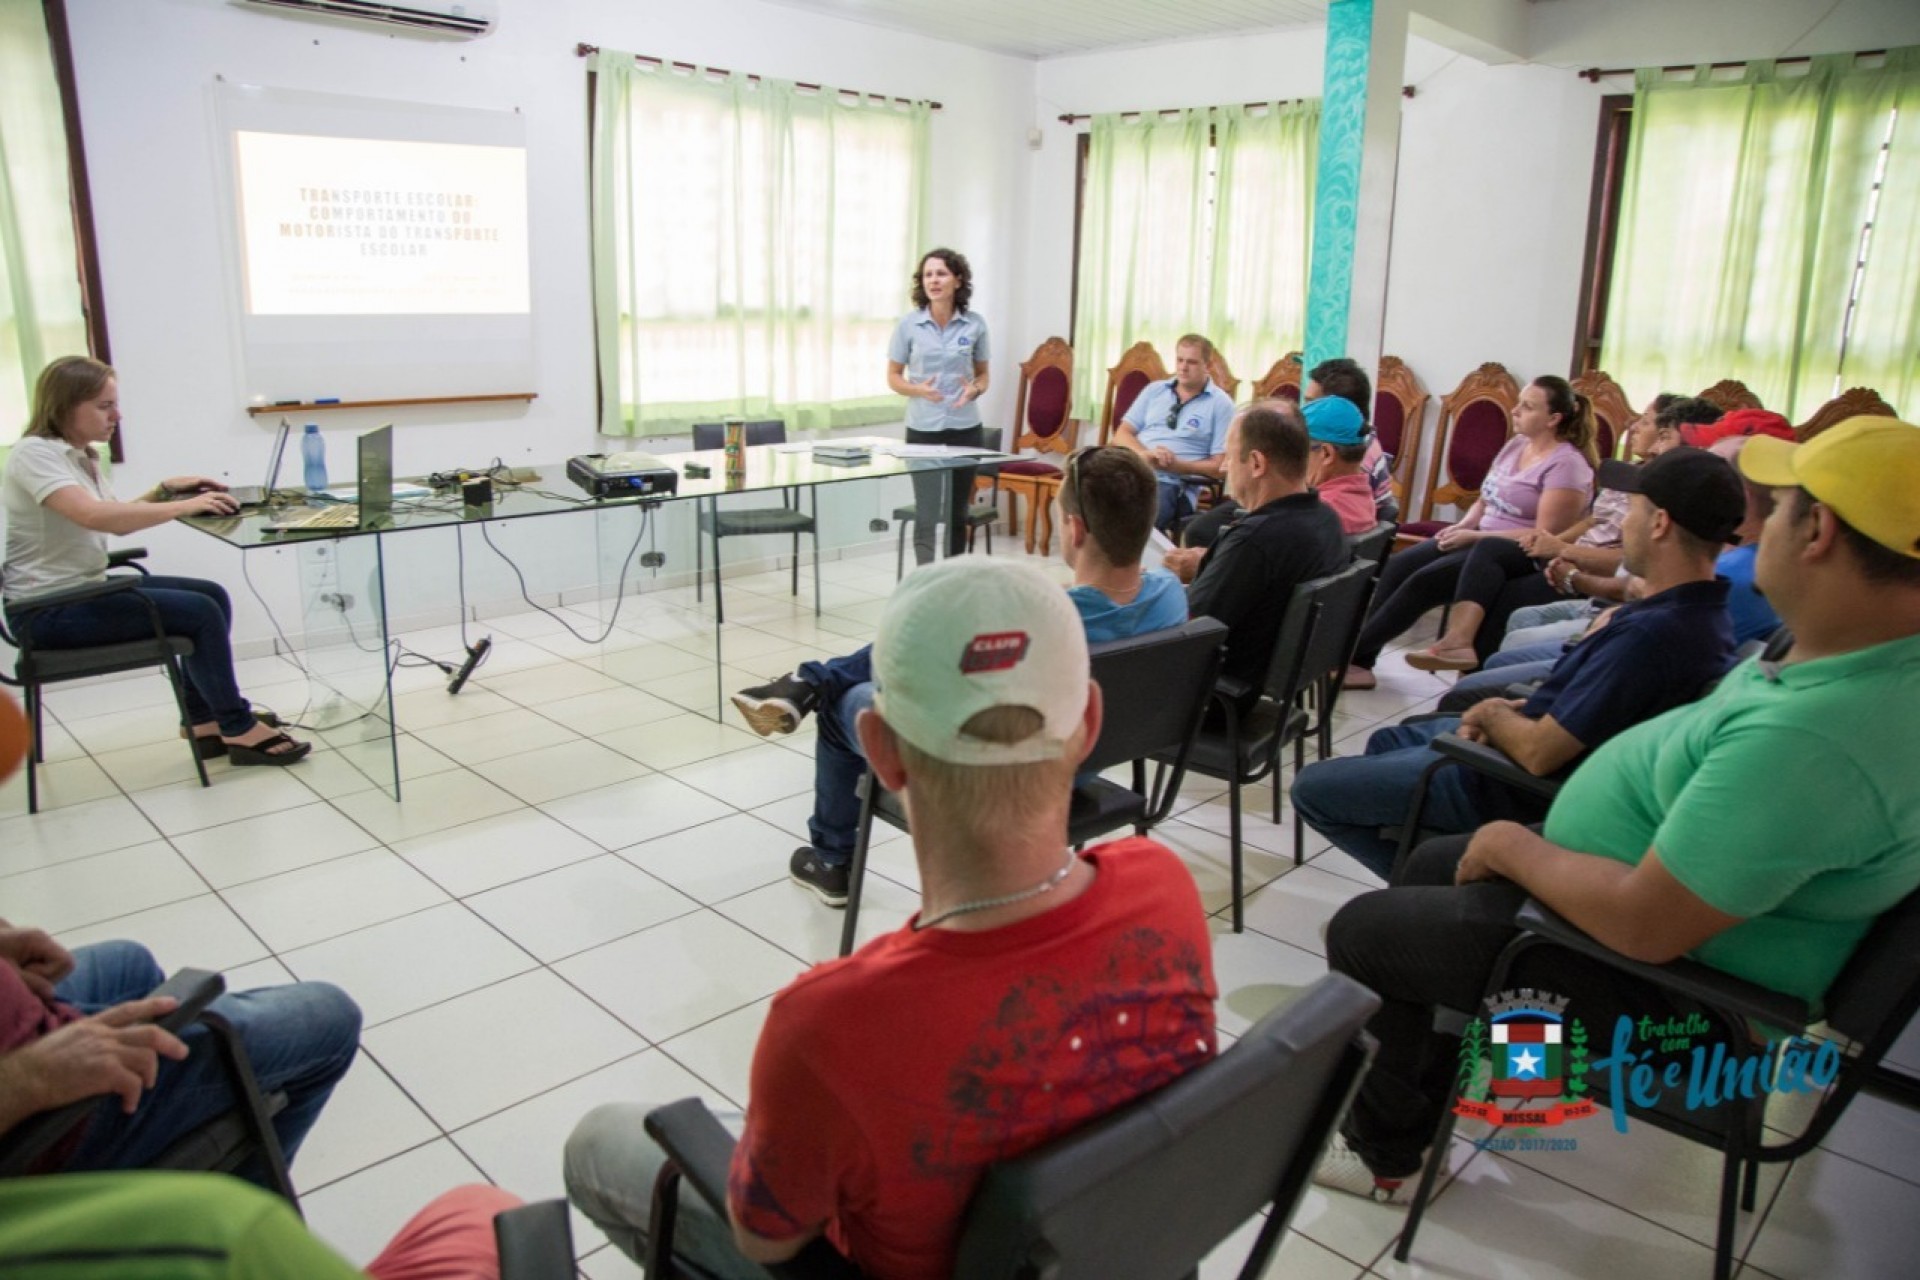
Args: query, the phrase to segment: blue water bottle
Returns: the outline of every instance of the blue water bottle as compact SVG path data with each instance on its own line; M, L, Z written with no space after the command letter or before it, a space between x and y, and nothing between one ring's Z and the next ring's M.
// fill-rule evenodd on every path
M319 432L317 424L306 424L302 445L305 484L309 491L317 493L326 489L328 484L324 439Z

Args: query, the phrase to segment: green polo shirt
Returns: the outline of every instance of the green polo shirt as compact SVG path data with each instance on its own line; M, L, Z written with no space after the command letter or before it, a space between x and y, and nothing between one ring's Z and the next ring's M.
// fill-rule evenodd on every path
M309 1233L287 1203L226 1175L143 1171L112 1173L63 1173L51 1176L0 1180L0 1274L15 1280L72 1280L95 1276L142 1280L366 1280L366 1276Z
M1920 635L1834 657L1782 666L1750 660L1737 667L1710 696L1623 732L1587 757L1559 794L1546 821L1545 836L1563 846L1636 864L1651 846L1674 877L1710 906L1743 920L1690 952L1692 957L1730 974L1818 1003L1874 920L1920 884Z

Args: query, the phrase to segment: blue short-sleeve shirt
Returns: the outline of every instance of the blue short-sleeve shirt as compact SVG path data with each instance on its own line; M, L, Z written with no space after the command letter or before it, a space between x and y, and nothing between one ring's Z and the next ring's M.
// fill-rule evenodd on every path
M907 400L906 426L919 431L947 431L980 426L982 421L977 400L954 409L952 402L974 376L974 365L990 360L988 331L985 320L972 310L957 314L943 329L924 307L902 317L889 344L888 360L902 365L909 380L924 383L930 376L947 399L939 403L918 397Z
M1122 420L1134 430L1142 445L1150 449L1165 446L1182 460L1200 461L1225 453L1228 430L1235 414L1232 399L1211 382L1198 394L1182 403L1175 378L1149 385L1138 396ZM1197 478L1161 476L1163 482L1205 483Z

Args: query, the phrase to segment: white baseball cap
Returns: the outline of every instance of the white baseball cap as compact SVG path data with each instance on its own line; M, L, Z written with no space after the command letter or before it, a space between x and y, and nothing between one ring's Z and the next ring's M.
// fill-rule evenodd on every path
M890 599L874 643L875 709L902 738L923 753L946 762L963 765L1018 764L1061 758L1079 726L1086 708L1090 669L1084 627L1066 591L1032 567L966 555L909 574ZM1005 706L1030 708L1042 717L1043 728L1024 740L1006 744L966 735L963 727L980 711Z

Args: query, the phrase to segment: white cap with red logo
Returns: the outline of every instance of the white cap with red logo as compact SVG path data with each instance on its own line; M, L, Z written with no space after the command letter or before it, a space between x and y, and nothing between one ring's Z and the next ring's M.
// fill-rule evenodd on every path
M1024 764L1062 757L1085 712L1089 677L1088 650L1083 623L1065 591L1034 568L1008 562L963 555L909 574L891 597L874 644L875 708L901 737L927 755L956 765ZM970 736L962 729L979 712L1001 706L1029 707L1043 718L1042 729L1020 742L1001 743Z

